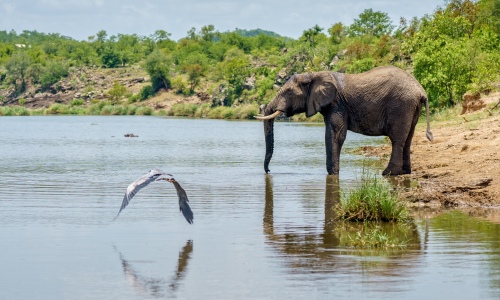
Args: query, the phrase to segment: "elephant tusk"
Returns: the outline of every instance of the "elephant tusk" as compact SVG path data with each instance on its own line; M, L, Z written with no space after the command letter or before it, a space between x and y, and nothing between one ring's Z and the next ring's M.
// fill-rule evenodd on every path
M259 120L268 120L273 119L277 117L283 113L281 111L277 111L272 114L267 116L257 115L253 117Z

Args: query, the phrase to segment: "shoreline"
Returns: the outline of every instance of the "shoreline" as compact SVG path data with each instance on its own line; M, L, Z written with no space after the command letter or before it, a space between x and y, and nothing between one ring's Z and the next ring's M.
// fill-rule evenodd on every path
M500 209L500 153L499 149L500 141L500 112L497 108L493 112L486 109L465 115L455 114L451 119L443 121L431 121L431 129L434 135L434 142L428 141L425 136L425 124L421 123L417 124L411 148L412 174L399 176L392 180L401 183L400 198L409 201L412 206L445 207L476 207ZM376 156L383 160L388 160L391 148L389 144L376 147L368 147L362 151L365 155ZM405 188L409 181L417 187Z

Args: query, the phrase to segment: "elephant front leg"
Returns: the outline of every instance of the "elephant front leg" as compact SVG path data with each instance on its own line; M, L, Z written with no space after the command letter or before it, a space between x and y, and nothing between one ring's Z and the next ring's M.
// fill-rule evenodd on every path
M341 149L346 137L347 131L347 126L345 126L344 119L340 114L335 114L329 118L329 121L325 116L325 134L326 156L326 166L328 174L333 175L339 175L339 165L340 155Z

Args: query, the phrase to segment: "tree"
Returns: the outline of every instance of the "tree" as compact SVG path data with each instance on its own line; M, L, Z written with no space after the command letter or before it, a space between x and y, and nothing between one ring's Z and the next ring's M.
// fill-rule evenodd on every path
M483 26L491 28L495 33L500 34L500 0L480 0L477 2L478 10L478 16L480 24Z
M149 75L151 79L152 85L154 92L158 91L161 87L168 88L169 86L169 65L170 63L166 56L158 50L154 50L146 59L144 66L145 70Z
M42 73L40 75L40 82L41 86L45 89L56 83L63 78L69 76L69 71L67 66L61 62L57 61L50 61L45 68L42 69Z
M340 44L342 40L345 36L346 34L344 25L340 22L333 24L328 30L329 35L330 33L330 40L332 44L336 45Z
M433 107L448 106L454 106L460 98L462 94L466 92L471 77L472 67L472 63L468 52L467 41L463 39L457 40L444 37L438 40L431 40L414 55L414 68L413 72L415 76L420 82L429 95L430 101Z
M243 85L246 78L248 76L250 64L250 58L241 50L237 48L232 48L227 51L224 61L218 64L219 70L223 73L223 78L227 81L230 86L229 91L230 97L231 97L229 105L231 105L233 100L234 100L240 96L243 90Z
M120 56L120 53L115 49L115 45L112 43L108 43L108 45L106 45L104 49L101 53L101 59L104 66L108 68L115 68L119 66L122 62L122 60Z
M355 36L370 35L374 36L379 37L383 35L390 34L394 28L390 19L387 13L382 12L378 11L374 11L371 9L366 9L358 16L360 17L354 20L353 24L349 27L348 32L350 36Z
M300 38L300 40L305 42L308 43L313 49L318 43L318 38L319 34L323 31L323 28L322 28L317 25L315 25L315 26L307 30L305 30Z
M156 30L154 34L152 36L153 40L157 43L161 42L162 41L170 39L171 35L171 33L169 33L164 30Z
M500 67L500 58L499 54L500 37L494 25L498 19L491 17L494 12L494 3L500 4L500 0L481 0L477 2L466 0L451 0L446 2L446 7L437 9L433 15L422 18L418 24L411 29L411 34L402 35L405 39L401 48L404 53L413 57L413 73L428 93L431 106L436 107L454 105L461 100L461 96L468 90L476 92L482 92L490 90L499 79Z
M107 36L107 32L104 30L100 30L96 35L96 37L93 41L94 46L98 55L101 56L104 50Z
M183 67L183 71L188 74L188 78L190 86L190 91L193 92L196 86L200 83L200 79L203 74L204 69L202 65L196 64L192 64Z
M213 42L217 35L214 25L208 25L202 27L200 33L201 39L206 42Z
M13 85L14 84L16 90L20 92L24 91L26 84L26 79L27 71L33 60L26 52L20 51L12 56L11 58L6 61L5 67L7 71L7 75ZM20 80L20 86L18 84Z

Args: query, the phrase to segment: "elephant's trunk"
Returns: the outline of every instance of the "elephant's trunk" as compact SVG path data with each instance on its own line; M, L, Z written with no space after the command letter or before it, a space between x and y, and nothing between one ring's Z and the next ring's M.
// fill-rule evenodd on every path
M264 164L264 168L266 173L269 173L269 163L272 157L274 148L274 119L264 120L264 130L266 146L266 152Z
M264 168L266 173L270 173L269 167L268 167L273 154L274 146L274 120L285 111L285 107L283 103L280 107L279 99L279 95L268 104L264 111L264 115L256 116L257 119L263 120L264 126L264 130L266 146L266 153L264 163Z

